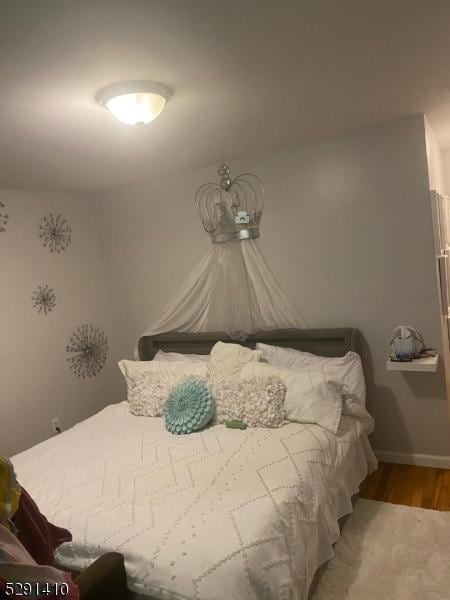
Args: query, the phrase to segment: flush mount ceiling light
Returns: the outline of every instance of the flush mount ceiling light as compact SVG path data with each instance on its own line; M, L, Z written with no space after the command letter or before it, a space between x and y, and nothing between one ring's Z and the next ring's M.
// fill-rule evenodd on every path
M99 104L105 107L120 121L125 124L142 126L150 122L159 116L171 95L171 90L163 84L149 81L131 81L127 82L122 82L102 88L96 95L96 99Z

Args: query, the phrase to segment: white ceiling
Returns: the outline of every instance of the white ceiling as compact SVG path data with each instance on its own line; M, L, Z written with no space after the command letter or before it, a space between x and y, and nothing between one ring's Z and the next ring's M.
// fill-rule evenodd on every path
M450 146L450 3L445 0L0 0L0 187L93 191L126 185L155 174L217 162L265 148L280 146L418 112L426 112L443 146ZM95 92L103 86L125 79L149 79L163 81L175 92L160 118L142 129L122 125L94 102Z

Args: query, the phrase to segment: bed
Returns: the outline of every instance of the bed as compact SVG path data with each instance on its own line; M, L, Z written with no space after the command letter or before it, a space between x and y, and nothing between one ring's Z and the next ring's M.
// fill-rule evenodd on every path
M337 436L316 425L292 423L277 429L254 428L243 431L216 425L188 436L174 436L166 431L162 418L137 417L130 414L126 402L110 406L65 432L12 458L19 481L28 489L48 519L71 530L74 540L59 549L57 559L62 566L81 571L104 552L115 551L124 554L129 588L140 598L186 600L307 599L317 569L332 557L334 544L339 536L339 519L352 511L351 497L376 463L363 422L343 415ZM248 338L244 343L251 347L258 341L304 350L327 356L342 356L349 350L357 350L357 332L352 329L273 331ZM140 339L139 350L141 360L151 360L158 350L207 354L218 339L227 340L226 336L214 334L166 334Z

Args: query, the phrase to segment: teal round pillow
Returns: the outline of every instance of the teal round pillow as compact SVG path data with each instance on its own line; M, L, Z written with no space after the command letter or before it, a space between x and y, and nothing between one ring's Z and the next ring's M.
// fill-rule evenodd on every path
M176 385L169 394L164 407L165 423L167 430L174 434L188 434L201 429L207 425L214 415L215 409L215 403L210 391L206 383L198 378L191 377Z

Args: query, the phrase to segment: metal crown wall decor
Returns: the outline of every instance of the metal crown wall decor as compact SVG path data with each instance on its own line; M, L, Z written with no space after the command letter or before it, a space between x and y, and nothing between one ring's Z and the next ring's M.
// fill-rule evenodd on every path
M270 268L258 244L260 225L264 204L264 187L258 176L246 172L232 178L230 168L223 163L218 170L219 183L206 183L198 188L195 195L195 207L205 230L209 235L212 242L206 253L162 311L151 323L143 335L155 335L165 332L224 332L234 339L242 340L250 334L260 331L305 327L306 322L301 314L291 302Z
M219 183L205 183L197 191L195 197L195 205L205 230L210 236L213 243L221 243L232 240L255 239L259 237L259 226L263 210L264 190L263 184L257 176L250 173L244 173L231 180L231 170L225 163L218 168Z

